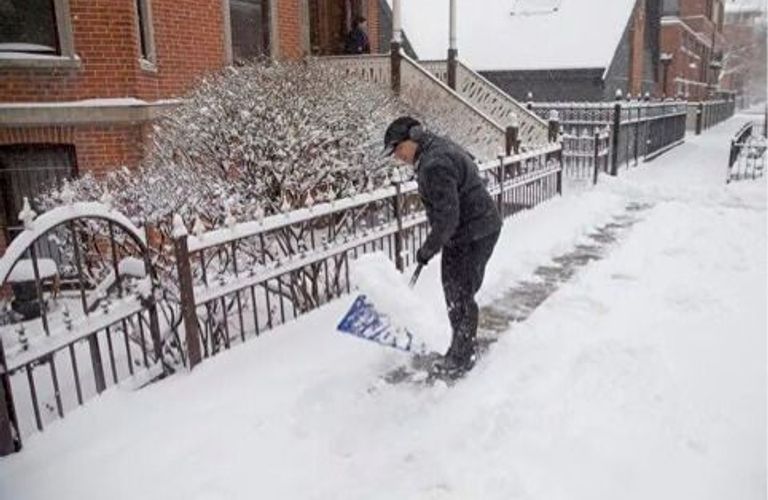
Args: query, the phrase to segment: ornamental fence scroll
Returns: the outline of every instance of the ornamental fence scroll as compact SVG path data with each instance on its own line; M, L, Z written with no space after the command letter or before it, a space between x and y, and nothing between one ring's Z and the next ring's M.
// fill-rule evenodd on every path
M751 122L744 125L734 136L731 141L726 182L736 181L748 179L755 179L763 176L765 171L767 158L766 149L768 145L766 123Z
M155 295L156 280L144 234L125 217L102 203L69 203L37 217L26 199L21 216L26 228L15 237L0 260L0 456L20 450L24 436L43 429L51 421L60 418L89 399L128 379L135 383L143 383L166 374L170 367L163 363L161 327ZM58 247L55 256L41 254L50 244Z
M558 116L563 133L572 138L582 138L588 144L580 144L578 140L567 141L562 154L566 157L573 151L579 151L589 148L594 134L603 132L607 126L610 132L610 167L607 172L616 176L621 166L638 165L640 160L648 161L684 141L685 131L687 103L678 101L649 102L645 101L581 103L556 102L552 103L528 103L528 107L542 117L550 117L553 112Z
M182 220L176 219L176 259L181 290L185 338L190 366L248 339L296 318L351 291L350 260L367 253L384 252L401 271L414 263L416 252L428 233L428 224L414 181L396 181L392 186L351 197L206 232L197 224L198 230L189 235ZM503 215L508 217L558 195L562 189L561 147L558 142L543 148L482 164L481 172Z

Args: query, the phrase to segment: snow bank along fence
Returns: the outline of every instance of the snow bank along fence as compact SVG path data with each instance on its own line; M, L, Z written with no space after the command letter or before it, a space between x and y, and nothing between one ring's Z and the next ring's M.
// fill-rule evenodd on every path
M744 125L732 138L731 143L726 181L728 183L735 180L754 179L764 175L766 164L766 148L768 144L766 123L751 122Z
M128 377L149 379L163 375L165 369L161 360L161 330L155 293L155 279L144 234L125 217L102 203L71 203L36 217L26 201L20 217L26 228L13 239L0 261L0 434L0 456L20 450L23 436L43 429L48 423ZM53 258L42 253L53 244L59 250Z
M175 248L188 363L191 367L208 357L295 318L349 292L353 286L349 272L350 259L369 252L385 252L400 271L413 264L416 252L427 235L428 224L414 181L397 181L390 187L293 211L206 232L200 230L189 236L183 221L175 219ZM481 165L481 171L503 215L507 217L557 195L562 189L561 146L556 142L539 149L498 159Z
M529 102L527 106L541 116L549 117L550 121L559 120L562 129L564 146L563 154L566 171L597 168L612 175L617 175L621 166L638 165L640 160L649 161L685 140L687 102L671 101L654 102L644 101L581 103L554 102L550 103L537 103ZM600 140L607 136L607 148ZM598 151L599 154L588 155L588 151Z
M688 103L686 126L688 130L695 131L695 135L700 135L702 131L706 130L733 116L736 108L736 100L716 100L714 101L707 101Z

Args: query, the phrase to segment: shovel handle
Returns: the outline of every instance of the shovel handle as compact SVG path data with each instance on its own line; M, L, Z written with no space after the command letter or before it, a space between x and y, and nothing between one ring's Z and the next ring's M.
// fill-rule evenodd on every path
M423 264L418 264L410 280L409 285L410 288L413 288L417 282L421 273L423 268Z

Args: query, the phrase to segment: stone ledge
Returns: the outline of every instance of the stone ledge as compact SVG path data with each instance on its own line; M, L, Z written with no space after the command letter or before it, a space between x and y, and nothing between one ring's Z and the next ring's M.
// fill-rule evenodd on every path
M180 103L180 100L167 100L148 102L131 98L120 98L116 99L99 99L64 102L20 103L0 103L0 127L67 125L90 124L117 124L146 122L156 119Z

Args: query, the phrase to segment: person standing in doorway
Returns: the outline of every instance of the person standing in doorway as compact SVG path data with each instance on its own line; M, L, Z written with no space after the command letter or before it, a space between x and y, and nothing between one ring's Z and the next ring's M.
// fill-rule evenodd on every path
M369 54L370 52L370 44L367 32L367 20L363 17L357 17L354 21L354 25L351 31L347 35L345 43L345 53L350 55Z

